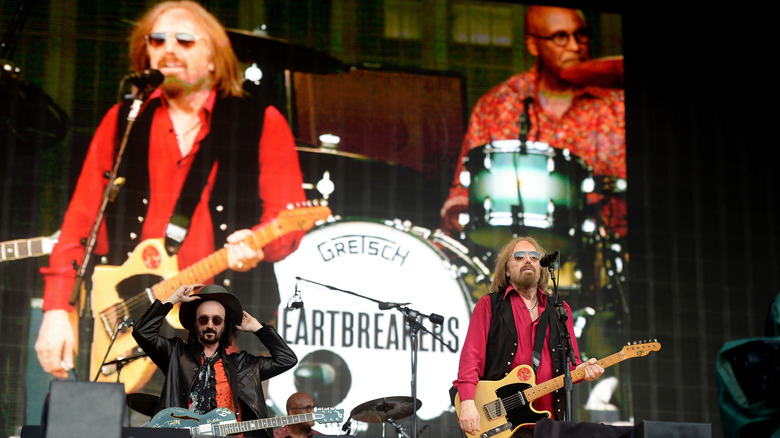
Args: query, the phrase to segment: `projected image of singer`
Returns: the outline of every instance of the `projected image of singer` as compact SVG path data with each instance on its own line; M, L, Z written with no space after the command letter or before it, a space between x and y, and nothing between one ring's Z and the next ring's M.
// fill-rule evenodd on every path
M146 100L130 132L119 175L127 178L116 200L108 206L95 249L99 264L122 265L133 250L148 239L168 237L165 254L160 254L156 247L145 247L138 255L140 268L157 268L173 252L178 257L176 269L181 270L213 254L227 242L226 274L237 290L252 291L250 308L265 308L264 321L272 318L279 298L272 264L294 251L305 232L289 233L256 250L241 241L262 225L272 220L288 205L305 201L300 168L292 133L280 111L254 98L246 98L242 86L242 72L225 31L216 18L197 3L189 1L168 1L153 6L137 23L130 36L130 61L135 74L152 68L164 74L164 82ZM50 258L49 266L41 270L45 279L43 318L35 347L42 369L58 377L66 377L73 366L74 333L67 315L73 308L69 302L76 272L73 265L83 258L83 241L90 233L107 179L127 123L128 103L115 104L103 118L94 135L62 225L59 241ZM274 297L268 304L254 302L263 294ZM93 348L105 353L107 345L98 345L98 328ZM224 281L220 278L197 278L201 282ZM240 282L253 282L249 287L239 287ZM92 288L102 294L101 285L95 284Z
M541 245L532 237L517 237L501 248L496 261L494 278L491 285L491 293L482 297L474 308L461 354L457 379L453 382L458 394L456 405L460 427L465 432L476 435L480 432L481 420L491 411L483 405L503 396L498 381L511 385L523 382L531 385L543 383L563 373L566 360L561 353L559 334L563 332L554 304L554 298L549 289L549 273L543 265L549 265L550 261ZM566 392L561 389L528 403L506 403L506 423L511 423L513 437L533 437L533 423L548 416L538 414L545 410L553 419L564 420ZM594 357L582 363L574 332L572 310L566 302L561 303L567 315L565 330L570 334L575 363L571 363L571 369L583 369L585 381L595 380L605 372ZM525 372L512 371L522 365L533 367ZM538 365L534 363L534 357L539 359ZM495 426L505 421L494 421Z
M558 151L565 149L591 167L596 181L605 176L611 179L626 178L625 147L625 119L624 92L620 89L571 82L573 71L581 76L590 71L581 67L589 65L592 34L581 11L551 6L529 6L525 19L525 48L536 60L535 65L529 70L516 75L497 85L479 99L472 111L449 196L441 208L441 228L455 237L463 230L460 215L469 208L469 191L462 178L463 162L471 151L497 141L523 139L546 144ZM490 203L493 211L501 210L498 190L515 190L513 204L520 208L520 212L546 214L549 203L540 202L536 210L530 198L538 195L539 185L548 182L537 179L532 187L519 187L523 181L496 185L494 190L472 196L472 202ZM607 199L597 191L587 194L587 202L595 208L608 231L619 236L626 235L626 220L625 202L620 196ZM546 157L535 163L530 153L508 157L505 165L522 174L525 169L538 175L548 170ZM598 78L597 85L606 85L603 76L615 78L613 86L622 86L622 60L620 60L620 75L608 73ZM503 168L500 154L493 154L491 172L494 179ZM578 189L579 180L566 182ZM482 218L470 217L471 225ZM560 207L554 194L549 197ZM497 213L513 213L507 208ZM580 224L558 224L575 227ZM477 176L472 172L472 184ZM493 248L500 243L486 245ZM571 200L562 199L562 204Z

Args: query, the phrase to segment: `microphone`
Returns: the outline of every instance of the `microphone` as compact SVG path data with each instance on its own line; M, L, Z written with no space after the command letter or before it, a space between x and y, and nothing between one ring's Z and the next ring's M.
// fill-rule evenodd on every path
M304 306L298 287L298 283L296 280L294 295L290 299L287 304L286 310L302 309Z
M433 313L429 315L429 320L434 324L443 324L444 320L444 317L440 315Z
M129 317L124 319L123 319L118 328L119 331L123 328L127 328L134 327L135 324L133 319Z
M139 88L144 89L148 87L153 89L159 86L165 79L163 74L158 70L152 69L148 69L141 72L134 72L124 77L123 81L127 81Z
M548 267L552 265L555 261L557 261L559 255L559 251L558 250L554 251L555 252L545 254L541 259L540 262L541 267Z

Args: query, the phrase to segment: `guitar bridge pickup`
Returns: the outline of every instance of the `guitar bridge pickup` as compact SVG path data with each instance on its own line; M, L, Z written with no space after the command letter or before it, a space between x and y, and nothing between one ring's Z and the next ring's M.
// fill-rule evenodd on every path
M506 411L502 402L500 398L493 401L483 405L483 409L488 420L493 420L499 417L506 415Z
M508 431L512 429L512 424L508 422L499 426L486 431L480 434L480 438L488 438L503 432Z

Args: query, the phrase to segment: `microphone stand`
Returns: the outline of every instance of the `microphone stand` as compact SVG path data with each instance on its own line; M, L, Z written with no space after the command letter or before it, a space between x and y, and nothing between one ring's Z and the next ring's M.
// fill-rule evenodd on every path
M428 330L421 322L423 317L427 318L434 324L442 324L444 320L443 316L435 314L426 315L420 312L407 307L407 303L391 303L385 302L364 296L354 292L341 289L296 276L296 280L312 283L333 290L345 293L375 302L379 305L379 310L387 310L395 308L404 315L405 320L410 327L411 347L411 363L412 371L411 394L412 401L414 408L414 412L412 416L411 437L417 437L417 416L416 412L418 408L417 389L417 380L418 332L421 330L429 334L454 353L458 351L444 341L442 337Z
M417 390L418 340L418 331L422 331L429 334L445 346L454 353L458 352L453 348L440 337L429 330L421 323L423 317L427 317L433 324L443 324L443 316L435 314L426 315L407 307L406 305L398 303L380 303L380 309L395 308L404 315L404 317L410 328L411 346L411 364L412 372L411 393L412 401L415 407L412 417L411 432L413 437L417 437Z
M92 313L91 294L89 290L82 291L82 285L94 263L92 256L100 227L102 223L108 203L115 199L125 179L117 176L130 131L145 99L156 87L148 86L143 89L139 88L133 101L127 119L127 124L117 152L114 165L111 171L104 176L108 182L105 186L99 208L88 237L83 241L85 249L81 264L73 263L76 270L76 281L69 301L70 305L76 306L81 297L82 303L76 309L80 311L78 327L79 339L76 377L85 380L89 379L91 349L93 340L94 317Z
M527 138L530 131L531 125L529 107L534 101L533 97L526 97L523 101L523 110L520 116L519 125L519 134L520 148L521 154L525 154L527 150Z
M558 286L555 275L555 263L551 263L547 268L550 274L550 277L553 283L554 297L554 304L558 318L556 321L559 327L559 338L558 342L559 354L565 356L564 363L564 386L566 399L566 403L564 415L564 421L572 421L572 394L573 384L570 370L570 366L575 360L569 332L566 323L568 319L568 315L558 292Z

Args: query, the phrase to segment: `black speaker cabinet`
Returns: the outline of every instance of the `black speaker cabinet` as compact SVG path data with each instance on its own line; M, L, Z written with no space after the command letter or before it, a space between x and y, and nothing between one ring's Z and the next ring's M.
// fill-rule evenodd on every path
M45 412L42 427L45 438L79 437L104 438L121 438L123 421L125 409L125 396L124 385L120 383L105 383L76 381L56 380L51 382L47 403L44 408Z
M711 424L707 423L674 422L652 421L644 420L635 427L635 433L631 435L635 438L711 438L712 434L711 428Z

